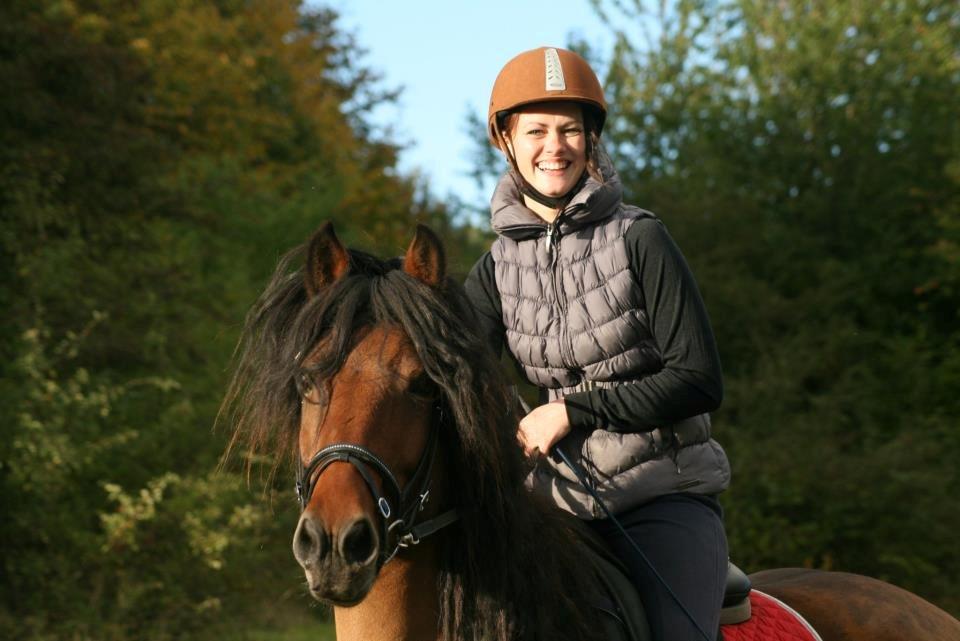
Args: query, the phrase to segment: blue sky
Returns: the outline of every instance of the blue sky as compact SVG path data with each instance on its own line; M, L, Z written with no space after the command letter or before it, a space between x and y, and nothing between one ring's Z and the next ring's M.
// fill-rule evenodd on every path
M326 3L341 14L341 27L355 34L359 44L369 52L363 63L383 74L385 87L404 87L398 106L381 109L375 115L375 123L393 125L397 140L410 144L400 159L403 173L417 171L428 177L433 194L441 199L451 192L470 205L485 207L490 194L481 193L467 175L471 165L468 156L472 147L466 121L469 110L485 115L492 83L503 64L519 52L544 45L565 46L571 34L590 42L593 48L605 56L614 42L609 28L602 24L587 0L550 2L494 0L479 2L429 0L400 2L365 0L330 0Z

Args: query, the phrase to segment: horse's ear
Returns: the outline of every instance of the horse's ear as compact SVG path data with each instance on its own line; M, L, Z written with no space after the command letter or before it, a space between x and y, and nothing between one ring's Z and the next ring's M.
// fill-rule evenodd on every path
M407 250L404 260L403 268L405 272L432 287L436 287L442 283L446 274L446 266L445 253L440 239L431 229L424 225L418 223L415 236Z
M305 283L308 294L312 297L323 288L329 285L347 273L350 267L350 260L348 252L336 236L332 223L328 221L317 230L311 239L308 246L305 276Z

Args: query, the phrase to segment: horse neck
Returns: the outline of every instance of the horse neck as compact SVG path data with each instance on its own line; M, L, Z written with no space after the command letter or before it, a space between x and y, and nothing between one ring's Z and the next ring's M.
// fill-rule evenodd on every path
M337 641L430 641L439 638L439 598L437 586L438 560L436 545L429 538L419 545L402 551L391 562L384 566L370 592L359 605L347 608L334 607Z

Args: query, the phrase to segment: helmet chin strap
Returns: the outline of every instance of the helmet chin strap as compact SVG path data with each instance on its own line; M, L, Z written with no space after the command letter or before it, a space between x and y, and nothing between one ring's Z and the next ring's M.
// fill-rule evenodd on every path
M545 195L536 189L521 175L516 167L515 162L511 162L513 166L511 171L521 193L544 206L559 210L565 208L572 198L583 186L587 180L588 175L585 170L575 185L563 195L553 197Z

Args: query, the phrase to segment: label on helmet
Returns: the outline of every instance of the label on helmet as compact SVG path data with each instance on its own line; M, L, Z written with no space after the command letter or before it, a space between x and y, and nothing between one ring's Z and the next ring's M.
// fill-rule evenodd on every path
M546 91L562 90L566 89L565 81L562 68L557 50L553 48L547 48L545 51Z

